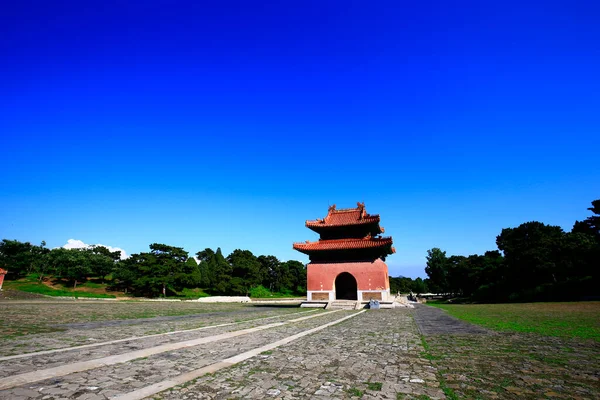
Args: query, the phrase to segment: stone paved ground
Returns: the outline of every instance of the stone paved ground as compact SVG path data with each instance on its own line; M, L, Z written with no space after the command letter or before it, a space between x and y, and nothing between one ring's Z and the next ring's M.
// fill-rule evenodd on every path
M212 320L217 317L226 316L231 316L231 311L217 311L198 314L177 315L173 316L166 316L147 318L127 319L77 323L59 324L51 325L60 328L86 330L107 327L122 327L128 325L135 325L146 324L155 325L164 322L176 322L181 320L188 322L194 318L201 318L207 320ZM236 310L239 318L243 318L243 314L252 314L254 319L258 309L247 308ZM276 310L281 312L282 309L278 307L262 307L260 311L269 311ZM295 309L289 312L294 312L299 310Z
M493 332L484 328L466 322L449 315L443 309L423 305L421 304L416 304L417 311L414 314L415 321L421 333L425 335L442 334L471 334L475 335L482 334L484 335L493 334Z
M246 398L251 399L274 398L281 399L304 398L361 398L366 399L429 398L445 398L436 377L436 371L422 355L423 349L417 328L408 309L370 311L359 316L284 346L235 366L198 379L191 383L160 394L155 398L174 399L229 399Z
M258 307L173 304L133 304L116 307L113 303L68 305L35 303L15 304L15 310L5 303L3 319L29 306L27 315L32 316L51 310L58 313L53 319L44 314L43 322L30 322L23 316L19 323L44 328L48 323L60 324L65 331L44 333L43 329L24 336L5 336L2 341L7 353L19 353L185 329L222 323L240 322L233 325L184 332L86 348L0 361L0 384L5 377L57 367L114 355L125 356L134 351L232 332L255 327L269 328L190 347L183 347L104 366L0 390L0 399L21 400L55 400L60 399L103 400L135 391L180 375L348 316L354 317L241 362L152 396L165 399L286 399L307 398L419 399L456 398L491 399L536 399L541 398L600 399L600 344L592 341L559 339L532 335L495 333L455 320L440 310L427 307L407 309L326 312L321 310L299 315L308 310L293 308L267 309ZM118 326L101 322L113 319L132 319L141 316L149 317ZM158 316L179 315L188 313L186 318L154 318ZM289 320L312 315L316 317L295 322ZM21 329L14 322L10 329Z
M256 307L253 317L276 316L268 319L247 321L234 325L148 338L81 349L0 361L1 378L69 364L149 348L159 345L215 335L311 315L316 317L202 345L174 350L132 360L0 390L0 399L22 400L27 399L79 399L83 400L108 399L220 361L349 315L356 317L300 339L242 363L186 385L185 394L176 390L166 396L177 399L179 395L202 398L329 397L397 398L398 394L419 395L443 398L434 370L426 359L419 357L423 350L417 328L408 309L365 312L358 315L356 311L331 312L303 310L301 314L289 314L293 309L267 310ZM87 325L88 331L77 325L70 325L67 336L87 336L99 341L135 334L148 334L150 329L163 331L213 323L232 322L248 314L234 310L227 315L214 315L203 321L203 315L190 315L188 319L148 319L141 323L115 327L108 324ZM8 344L27 338L37 337L36 343L52 348L56 345L59 333L47 333L9 339Z
M154 335L133 340L103 345L101 344L107 340L114 340L120 335L104 336L103 341L98 340L91 342L98 346L76 349L71 351L53 352L49 354L32 355L24 358L4 360L0 359L0 370L7 374L14 375L46 368L54 367L71 363L75 360L92 359L121 354L137 350L145 349L169 343L175 343L254 327L267 324L285 321L291 318L304 316L304 313L295 313L279 316L273 316L225 326L201 330L195 330L195 325L191 325L191 329L168 335ZM222 318L214 320L215 325L224 322L231 322L231 318ZM86 332L87 336L98 337L99 332ZM307 315L314 315L310 311ZM101 332L106 332L104 327ZM77 333L82 334L82 332L76 331Z
M78 398L84 395L93 394L101 396L97 398L108 398L114 395L125 393L216 362L310 328L315 327L342 317L349 312L321 313L314 318L216 342L203 345L166 352L133 360L128 362L94 369L29 384L19 387L0 391L0 399L15 399L30 398L39 399L68 398ZM43 356L49 367L68 364L68 360L64 358L64 352L59 355ZM89 355L76 352L70 362L96 358L101 354ZM210 332L216 334L223 333L223 328L216 328ZM200 336L204 336L206 331L201 331ZM103 356L112 354L108 351Z
M235 304L219 304L136 302L120 302L115 304L111 302L61 301L33 302L0 302L0 333L4 339L0 350L0 357L101 342L106 341L201 327L306 311L295 307L257 307ZM119 326L113 326L112 321L126 323ZM186 315L168 315L171 313L186 313ZM154 317L162 313L168 316ZM151 318L140 318L144 316Z

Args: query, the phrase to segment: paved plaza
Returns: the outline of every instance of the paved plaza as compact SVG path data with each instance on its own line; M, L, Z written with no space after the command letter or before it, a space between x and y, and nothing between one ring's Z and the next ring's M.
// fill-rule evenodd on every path
M160 398L165 399L248 399L341 398L385 399L412 398L445 398L438 381L436 371L424 354L419 328L426 329L432 315L407 308L386 310L334 311L307 309L245 306L223 311L176 316L61 324L63 331L43 333L12 338L3 343L0 361L0 399L22 400L27 399L79 399L83 400ZM463 325L451 329L464 329Z

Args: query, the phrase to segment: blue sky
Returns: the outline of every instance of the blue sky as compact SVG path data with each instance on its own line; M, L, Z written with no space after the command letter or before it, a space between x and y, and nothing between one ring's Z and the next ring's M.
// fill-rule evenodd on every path
M596 2L397 2L308 1L298 2L187 2L183 1L13 2L1 12L0 62L0 237L62 246L69 238L123 248L128 254L147 250L150 243L159 242L183 247L191 253L220 246L226 254L237 248L306 262L308 258L292 250L292 242L317 239L303 221L323 217L329 204L348 208L363 200L369 212L380 214L387 234L393 236L397 253L387 259L391 275L423 276L426 250L437 246L452 254L470 255L495 248L495 238L501 230L533 219L570 229L574 221L586 218L591 201L600 197L600 166L597 158L600 133L600 11Z

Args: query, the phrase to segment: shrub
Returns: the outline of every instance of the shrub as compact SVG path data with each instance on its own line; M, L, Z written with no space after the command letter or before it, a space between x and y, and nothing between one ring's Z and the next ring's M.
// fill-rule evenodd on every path
M250 291L250 297L257 298L262 298L273 297L273 295L268 289L261 285L259 285L259 286L251 288Z

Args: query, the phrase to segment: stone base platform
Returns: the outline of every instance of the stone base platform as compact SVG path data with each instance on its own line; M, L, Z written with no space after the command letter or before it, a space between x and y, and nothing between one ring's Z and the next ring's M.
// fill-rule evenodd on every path
M335 306L332 307L336 301L331 302L325 301L305 301L300 304L300 308L322 308L335 309ZM390 301L384 302L379 302L380 306L380 309L392 309L396 307L401 306L400 305ZM363 309L368 308L369 301L361 301L355 309Z
M301 309L302 308L324 308L327 306L328 302L324 301L325 302L311 301L305 301L300 304Z

